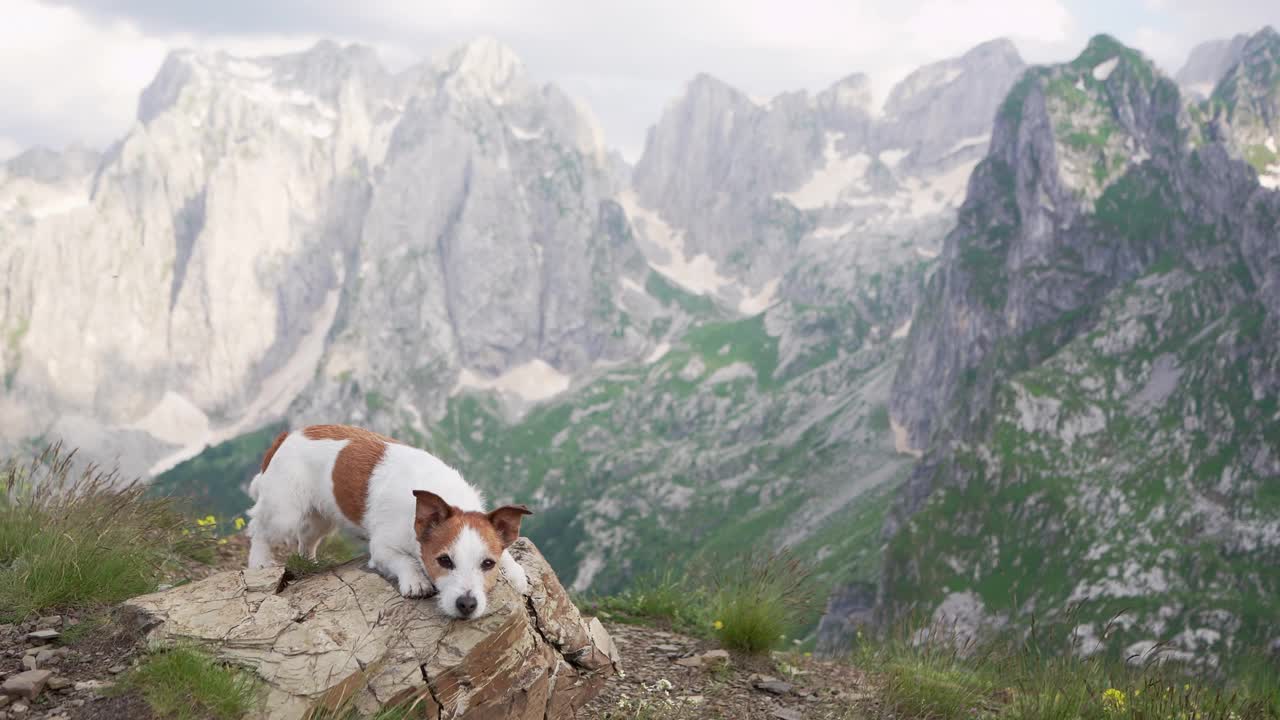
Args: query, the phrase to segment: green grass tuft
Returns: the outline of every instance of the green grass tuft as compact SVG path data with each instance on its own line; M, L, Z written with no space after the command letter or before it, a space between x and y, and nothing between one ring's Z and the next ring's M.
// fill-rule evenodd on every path
M115 473L103 473L92 467L77 475L72 473L72 456L53 446L25 466L11 464L0 473L0 620L16 621L35 613L63 608L94 608L152 591L179 559L198 557L206 553L211 538L188 530L188 522L168 500L148 498L137 484L122 484Z
M765 653L783 643L789 632L803 625L816 610L811 571L807 565L785 553L773 553L741 562L724 565L725 570L716 579L716 590L711 596L712 628L723 647L754 654Z
M116 691L137 690L158 716L182 720L213 718L217 720L237 720L250 711L256 699L256 683L248 673L222 664L206 653L194 647L180 646L152 653L117 685Z

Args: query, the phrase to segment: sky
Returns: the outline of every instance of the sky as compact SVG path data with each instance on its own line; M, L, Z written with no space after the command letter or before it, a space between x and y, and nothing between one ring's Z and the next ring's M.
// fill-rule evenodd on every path
M1094 33L1107 32L1147 54L1172 74L1196 43L1280 24L1280 2L1257 0L785 0L649 0L642 2L583 0L224 0L5 0L0 28L0 97L6 98L0 118L0 160L37 144L57 149L76 143L102 149L125 134L134 120L138 96L172 48L219 50L242 56L298 51L324 38L372 45L390 69L402 69L483 34L513 47L535 79L556 84L585 102L602 126L606 142L632 161L642 152L646 131L695 74L706 71L758 98L798 89L817 91L854 72L867 72L880 98L914 67L956 55L992 37L1010 37L1028 62L1050 62L1072 58Z

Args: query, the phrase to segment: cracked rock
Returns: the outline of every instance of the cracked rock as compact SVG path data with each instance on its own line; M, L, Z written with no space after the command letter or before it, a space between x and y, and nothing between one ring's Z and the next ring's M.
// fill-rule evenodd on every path
M618 668L619 657L611 639L598 620L581 617L550 567L530 541L522 538L510 549L530 577L530 595L521 598L501 579L490 598L491 611L478 620L460 621L443 616L434 600L404 600L392 585L357 561L296 580L275 593L282 569L231 571L129 601L125 607L146 617L149 640L161 642L198 642L223 660L252 670L266 686L265 700L252 717L283 720L303 717L311 708L353 706L362 714L372 714L378 707L412 703L428 717L447 720L572 718Z

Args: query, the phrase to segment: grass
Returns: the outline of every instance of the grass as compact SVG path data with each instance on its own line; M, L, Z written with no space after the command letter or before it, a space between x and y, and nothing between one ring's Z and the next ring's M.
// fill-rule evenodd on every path
M212 718L216 720L236 720L247 714L256 701L257 687L251 676L244 671L224 665L208 654L192 646L179 646L151 653L116 686L116 692L137 690L158 716L178 720L190 720Z
M817 610L812 582L812 571L806 564L784 552L779 552L751 558L745 562L724 565L725 570L716 578L716 589L711 602L715 634L724 647L754 654L766 653L784 641L790 631L803 625Z
M1078 638L1060 628L1047 634L1037 629L1024 639L994 638L980 642L958 637L952 628L933 622L910 631L895 630L890 637L866 642L854 653L854 662L866 670L878 673L885 709L897 717L942 720L969 718L1000 720L1150 720L1170 718L1190 720L1280 720L1280 669L1274 660L1260 659L1230 670L1227 681L1173 662L1162 662L1159 649L1143 657L1124 659L1102 653L1082 658ZM1045 647L1041 641L1045 638L1066 638L1059 647Z
M51 446L25 466L11 463L0 472L0 621L18 621L32 614L61 609L100 607L154 590L163 577L183 559L206 557L211 539L199 533L190 534L188 521L167 499L149 498L137 483L122 483L114 472L103 472L90 465L80 473L73 472L74 453L64 453L59 446Z
M726 648L750 654L763 654L782 645L790 634L810 623L817 611L812 570L808 565L784 552L758 555L749 554L714 564L724 570L714 573L696 572L685 574L668 571L652 573L637 578L626 591L614 596L583 601L593 611L623 622L656 622L693 635L714 637Z

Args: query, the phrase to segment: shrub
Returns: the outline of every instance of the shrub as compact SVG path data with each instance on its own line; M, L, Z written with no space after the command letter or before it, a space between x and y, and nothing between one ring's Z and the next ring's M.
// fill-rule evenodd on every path
M200 535L183 534L186 522L167 500L147 498L140 484L123 482L115 472L104 472L91 465L78 474L72 471L74 453L65 453L55 444L24 466L10 463L0 473L0 615L13 621L43 610L101 606L154 590L167 570L175 568L178 560L200 555L208 550L209 539Z

